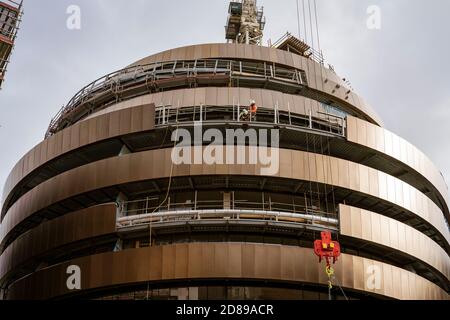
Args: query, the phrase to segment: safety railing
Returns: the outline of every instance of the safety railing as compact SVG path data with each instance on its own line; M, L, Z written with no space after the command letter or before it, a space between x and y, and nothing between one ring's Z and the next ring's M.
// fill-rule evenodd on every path
M186 124L200 121L206 124L211 123L222 123L241 122L250 123L254 125L284 125L288 127L307 129L311 130L343 137L346 135L346 114L336 109L327 108L323 104L316 110L305 110L303 114L291 112L289 106L287 111L281 110L277 107L273 108L268 108L260 107L257 114L250 117L246 120L242 120L240 116L242 111L246 108L238 105L230 106L217 106L202 105L179 108L172 106L160 106L156 108L155 122L157 127L169 125Z
M325 66L325 60L322 52L320 52L309 46L304 40L294 37L291 33L287 32L270 46L276 48L277 48L290 38L294 38L297 42L301 44L305 50L304 55L306 57L324 66Z
M297 86L307 85L306 73L302 70L287 67L272 63L232 60L205 59L189 61L173 61L130 67L111 73L96 80L82 89L71 99L67 105L62 107L52 120L46 134L46 138L60 130L60 126L66 116L83 105L91 111L97 108L104 107L117 101L122 92L130 88L134 90L141 89L135 96L150 92L153 85L170 86L171 81L175 87L180 87L180 78L187 79L186 86L193 81L205 81L202 77L211 77L214 81L215 77L220 80L220 76L225 77L221 79L228 84L234 80L254 80L263 83L268 79L272 79L285 82ZM106 95L110 99L103 99Z
M149 198L139 200L118 202L118 209L117 228L120 229L143 225L147 225L151 223L162 223L207 220L250 220L305 224L321 226L326 226L330 228L335 228L338 223L337 214L328 213L313 207L308 207L292 203L267 202L267 203L236 200L228 202L211 200L203 201L196 201L180 203L170 203L170 201L162 207L150 205L151 201L156 199Z

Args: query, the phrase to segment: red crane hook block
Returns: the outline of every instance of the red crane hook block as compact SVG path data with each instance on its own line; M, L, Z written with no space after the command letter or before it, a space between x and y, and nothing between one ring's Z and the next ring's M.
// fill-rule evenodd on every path
M321 240L316 240L314 244L314 250L315 254L319 257L319 263L321 263L323 258L327 261L327 266L330 266L330 259L333 258L333 264L336 263L341 253L341 248L339 242L335 241L332 241L332 237L331 232L321 232Z

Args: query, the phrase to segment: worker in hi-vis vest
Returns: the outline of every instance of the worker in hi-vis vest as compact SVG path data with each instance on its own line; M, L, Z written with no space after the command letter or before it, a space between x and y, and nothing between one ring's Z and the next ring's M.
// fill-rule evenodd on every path
M250 104L250 105L248 109L243 109L240 115L240 120L243 121L251 121L251 120L256 118L258 107L255 101L251 99Z

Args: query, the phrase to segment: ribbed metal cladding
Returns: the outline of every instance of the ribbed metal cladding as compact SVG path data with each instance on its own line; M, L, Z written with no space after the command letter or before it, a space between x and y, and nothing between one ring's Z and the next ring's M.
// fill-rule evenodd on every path
M448 191L444 180L427 156L411 144L383 128L375 112L332 71L309 59L281 50L249 45L225 44L207 44L169 50L143 59L131 66L137 76L123 80L126 95L101 85L91 85L93 92L81 91L71 102L71 108L58 115L48 137L25 155L12 170L4 189L0 233L0 286L2 299L75 299L109 297L146 288L170 289L194 286L251 286L273 288L299 288L317 293L327 292L327 277L312 249L313 242L322 230L331 229L335 238L339 237L344 253L336 265L336 281L350 298L449 300L450 246ZM191 132L200 119L205 128L226 129L279 129L283 145L278 147L279 167L275 173L262 173L263 164L173 164L171 134L181 127ZM207 73L217 59L224 65L230 60L255 67L254 76L247 73L241 82ZM268 65L290 74L303 76L292 83L285 76L269 78L270 87L261 86L260 67ZM163 66L165 79L148 82L144 91L137 71L150 65ZM195 78L165 77L170 66L177 70L195 68L197 59L203 63L203 75ZM250 122L240 121L236 114L254 99L260 108L256 118ZM67 282L71 265L81 270L80 287L69 289ZM207 145L186 147L188 154L203 153ZM233 151L249 154L253 147L235 144ZM343 298L337 289L331 293L334 299ZM92 110L82 109L94 100ZM118 94L114 102L109 99L112 94Z
M65 286L64 280L65 271L69 265L78 265L85 273L81 287L85 290L102 288L106 289L113 284L117 286L139 283L178 280L181 284L185 280L207 279L216 280L236 279L257 280L268 282L314 283L322 285L326 285L327 279L314 254L312 249L289 246L233 243L205 243L201 244L185 244L161 246L150 248L134 249L116 253L108 253L75 260L40 271L27 278L19 280L11 289L11 298L46 299L73 294ZM440 299L448 299L448 295L434 284L408 271L372 260L354 256L344 255L336 266L338 282L346 289L364 292L388 298L411 300ZM367 284L367 276L364 269L372 265L378 266L383 272L382 289L371 289Z

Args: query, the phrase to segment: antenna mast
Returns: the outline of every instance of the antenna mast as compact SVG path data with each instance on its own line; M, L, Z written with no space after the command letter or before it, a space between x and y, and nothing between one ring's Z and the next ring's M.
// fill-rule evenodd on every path
M262 45L263 33L266 21L264 15L264 11L263 7L257 7L257 0L243 0L241 1L234 1L230 2L229 10L229 14L226 27L226 38L228 42L245 44Z

